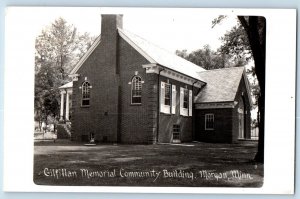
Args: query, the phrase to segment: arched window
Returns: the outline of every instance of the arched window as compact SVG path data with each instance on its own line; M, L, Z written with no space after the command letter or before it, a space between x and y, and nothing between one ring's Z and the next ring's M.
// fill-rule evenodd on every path
M131 99L132 97L131 102L133 104L141 104L142 85L142 82L141 77L137 76L135 76L132 78L131 87Z
M82 88L82 106L89 106L90 104L90 83L86 81L84 83L83 81Z

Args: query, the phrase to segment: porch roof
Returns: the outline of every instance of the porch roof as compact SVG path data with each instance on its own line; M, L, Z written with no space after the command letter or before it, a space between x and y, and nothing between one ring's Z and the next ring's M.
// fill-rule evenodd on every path
M73 81L69 82L59 87L59 89L63 89L72 88L73 86L73 82L71 82Z

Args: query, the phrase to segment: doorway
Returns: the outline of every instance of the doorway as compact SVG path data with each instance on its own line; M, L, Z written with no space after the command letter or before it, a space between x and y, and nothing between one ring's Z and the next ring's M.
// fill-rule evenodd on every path
M239 106L237 112L238 110L238 127L239 125L238 129L239 133L238 135L238 139L245 139L245 106L243 97L241 97L239 102Z

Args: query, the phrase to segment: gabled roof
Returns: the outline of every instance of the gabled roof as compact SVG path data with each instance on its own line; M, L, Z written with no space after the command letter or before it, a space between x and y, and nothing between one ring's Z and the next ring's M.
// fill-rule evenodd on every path
M195 98L194 103L204 103L225 102L233 102L235 99L241 79L244 78L249 99L251 104L250 88L248 82L247 78L244 73L244 67L234 67L230 68L225 68L221 69L209 70L202 72L198 73L201 80L205 81L207 84Z
M151 63L157 64L162 66L181 73L191 77L197 79L201 80L198 75L197 72L206 71L205 69L186 60L178 56L174 53L172 53L138 36L123 29L118 29L120 36L126 41L141 54Z
M178 56L177 55L159 47L138 36L123 29L118 28L119 35L126 41L143 56L151 63L160 65L181 73L196 79L200 80L197 72L205 71L205 69L186 60ZM101 42L101 36L99 36L92 45L76 65L71 72L70 75L76 74L79 69L85 61L92 53L95 49Z

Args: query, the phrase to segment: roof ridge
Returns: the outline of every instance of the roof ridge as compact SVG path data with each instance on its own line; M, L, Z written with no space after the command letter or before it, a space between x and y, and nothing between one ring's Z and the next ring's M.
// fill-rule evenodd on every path
M130 31L126 29L118 28L119 29L122 31L128 32L129 33L147 42L147 43L151 43L149 44L153 45L158 48L174 55L176 55L176 54L164 48L163 48L155 43L148 40L134 33L133 33Z
M198 73L209 72L215 71L226 70L239 69L243 68L244 69L246 68L244 66L240 66L238 67L232 67L220 68L214 69L203 71L198 72Z
M196 64L183 58L179 56L174 52L172 52L160 46L153 42L149 41L146 39L136 34L131 32L126 29L120 28L117 29L122 32L122 33L126 35L126 33L128 33L136 37L153 46L173 56L185 62L187 62L196 66L204 70L206 70L203 67ZM134 42L134 41L127 36L127 38L131 41L136 45L138 46L138 44ZM144 51L146 54L158 63L158 62L147 53ZM142 51L143 49L139 47Z
M150 57L150 60L148 59L149 62L153 62L158 63L155 59L146 52L137 44L129 37L126 34L126 32L142 39L145 41L148 41L144 39L145 38L140 37L137 35L126 30L122 28L117 28L117 30L123 34L126 38L127 39L129 40L134 44L136 45L131 47L135 47L140 49L139 50L143 52L143 54L147 56L149 59ZM122 36L121 34L120 36Z

